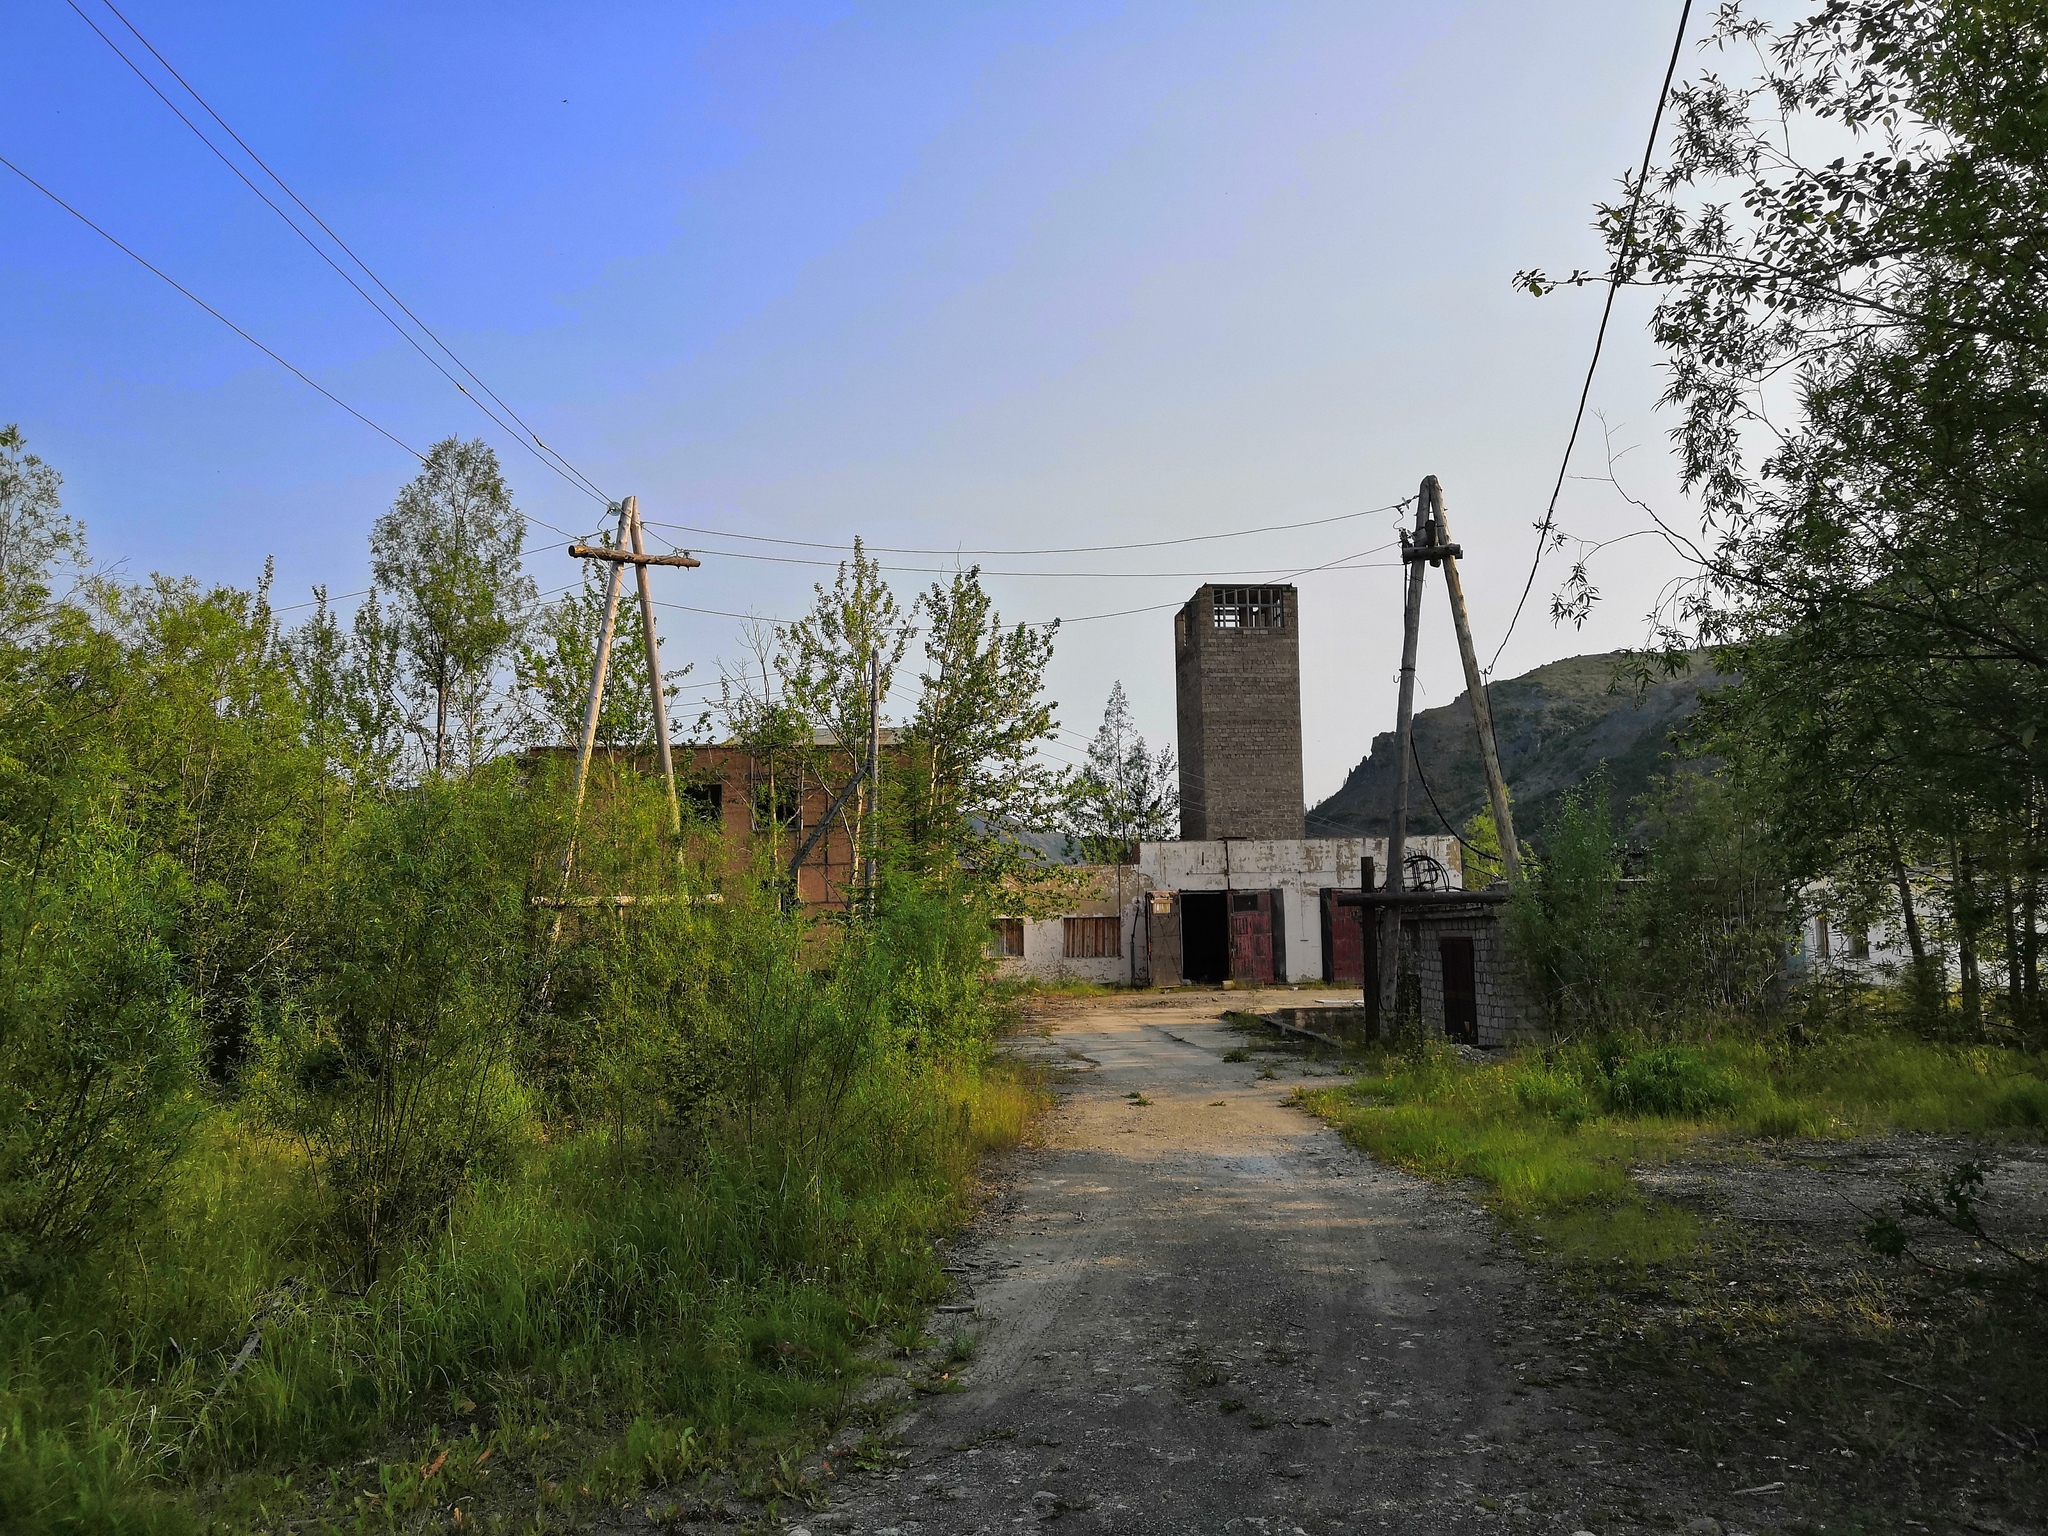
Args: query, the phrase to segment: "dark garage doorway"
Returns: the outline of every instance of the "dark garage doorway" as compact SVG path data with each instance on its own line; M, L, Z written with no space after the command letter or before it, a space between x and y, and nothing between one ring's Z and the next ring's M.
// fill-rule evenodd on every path
M1187 982L1206 985L1217 985L1230 977L1230 944L1226 892L1193 892L1181 894L1182 915L1183 975Z

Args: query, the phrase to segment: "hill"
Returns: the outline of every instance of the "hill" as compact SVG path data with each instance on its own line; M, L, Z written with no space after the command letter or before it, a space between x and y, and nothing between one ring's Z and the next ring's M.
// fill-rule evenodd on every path
M1632 686L1617 680L1621 652L1566 659L1492 686L1490 696L1503 771L1511 791L1519 836L1530 837L1550 817L1563 793L1591 778L1603 765L1617 810L1632 801L1664 767L1671 732L1693 713L1701 692L1728 681L1700 658L1690 674L1661 682L1638 698ZM1484 778L1466 694L1451 703L1415 714L1415 752L1437 806L1459 829L1486 804ZM1395 736L1390 730L1375 737L1369 755L1352 771L1340 789L1306 815L1309 837L1386 834L1395 795ZM1448 831L1419 781L1411 777L1410 832Z

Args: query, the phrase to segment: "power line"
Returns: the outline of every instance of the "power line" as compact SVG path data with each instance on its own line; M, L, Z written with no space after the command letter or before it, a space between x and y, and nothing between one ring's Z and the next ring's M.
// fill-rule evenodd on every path
M438 360L271 198L152 80L146 72L73 0L65 2L208 149L392 327L394 331L496 425L577 490L609 506L611 499L575 466L550 447L468 367L282 179L109 0L101 0L135 38L274 183L370 278L412 322L518 425L519 431L499 418Z
M955 549L864 545L868 552L921 555L1032 556L1053 554L1110 552L1222 540L1322 526L1401 509L1407 505L1406 499L1393 504L1309 521L1236 530L1229 532L1097 546L1077 546L1030 549ZM744 534L643 518L643 525L669 528L706 536L805 548L842 549L839 543Z
M1514 631L1531 591L1554 521L1555 506L1582 423L1618 289L1622 283L1634 233L1636 216L1645 186L1665 106L1688 25L1692 0L1684 0L1677 32L1657 102L1623 233L1623 240L1615 260L1592 355L1588 365L1568 441L1543 520L1538 529L1538 541L1527 580L1508 627L1486 670L1490 676Z
M109 243L163 281L305 384L424 464L425 456L391 432L348 404L125 244L12 162L0 156L0 163Z
M981 575L992 577L1043 579L1169 579L1210 578L1214 571L1141 571L1135 572L982 570ZM846 562L725 550L709 550L695 545L691 551L711 557L836 570ZM894 574L963 575L957 567L911 567L879 565L875 569ZM1358 559L1394 547L1389 543L1341 556L1338 560ZM1240 570L1235 574L1245 576L1278 575L1289 570L1283 567ZM681 547L657 534L658 539L672 549Z
M325 398L409 454L423 465L427 462L425 455L322 385L137 252L3 155L0 164L113 246ZM573 541L578 536L521 510L518 515L527 522Z

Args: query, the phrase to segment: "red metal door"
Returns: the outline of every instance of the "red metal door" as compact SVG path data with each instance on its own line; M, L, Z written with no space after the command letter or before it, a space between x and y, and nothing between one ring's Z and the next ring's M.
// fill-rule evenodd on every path
M1235 891L1229 894L1229 914L1232 979L1241 985L1270 986L1273 982L1272 899L1270 892Z
M1330 947L1329 981L1334 984L1361 984L1365 974L1365 951L1362 909L1356 906L1340 906L1335 903L1336 890L1325 890L1323 896Z

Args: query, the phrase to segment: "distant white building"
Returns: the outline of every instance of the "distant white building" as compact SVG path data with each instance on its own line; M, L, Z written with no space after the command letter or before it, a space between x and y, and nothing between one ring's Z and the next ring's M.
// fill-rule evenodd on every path
M1793 977L1819 973L1850 977L1876 985L1895 985L1910 969L1912 956L1902 912L1894 896L1880 917L1868 925L1847 918L1833 888L1823 881L1801 891L1801 903L1807 910L1789 959ZM1934 891L1920 882L1914 892L1926 953L1944 965L1954 959L1935 927Z

